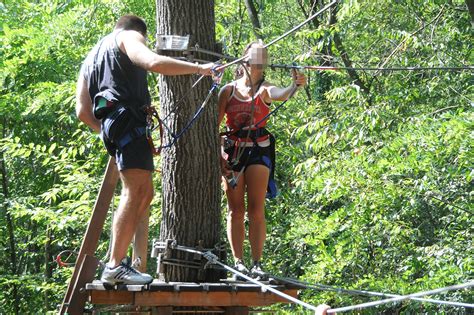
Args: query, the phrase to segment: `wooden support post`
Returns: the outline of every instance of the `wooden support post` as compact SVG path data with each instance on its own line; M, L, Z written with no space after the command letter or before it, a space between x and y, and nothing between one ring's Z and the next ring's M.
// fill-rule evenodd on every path
M140 257L141 263L137 269L141 272L146 272L147 259L148 247L149 222L149 210L147 210L146 213L138 225L137 229L135 233L133 244L133 250L132 261L135 261L136 258Z
M93 256L97 248L99 238L102 231L109 207L114 194L117 183L119 178L119 174L116 166L114 158L110 158L106 170L102 184L92 212L92 216L90 221L77 258L73 274L70 281L60 309L59 314L71 313L72 309L68 309L69 305L76 303L75 299L79 298L79 288L74 287L80 277L80 273L84 271L81 267L86 256L86 255Z
M73 287L72 297L67 307L69 315L82 315L84 311L84 307L88 297L87 291L86 293L85 289L86 283L91 282L94 278L97 268L99 264L99 260L95 257L86 254L80 267L79 272Z

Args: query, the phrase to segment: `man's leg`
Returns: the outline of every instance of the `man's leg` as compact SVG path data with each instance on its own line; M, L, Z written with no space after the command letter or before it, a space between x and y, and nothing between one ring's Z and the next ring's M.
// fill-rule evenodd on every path
M114 221L112 230L113 236L113 240L111 250L111 257L109 262L109 266L117 266L126 255L127 251L137 227L143 215L147 210L153 198L152 171L137 169L127 169L120 172L120 176L122 183L122 192L120 201Z

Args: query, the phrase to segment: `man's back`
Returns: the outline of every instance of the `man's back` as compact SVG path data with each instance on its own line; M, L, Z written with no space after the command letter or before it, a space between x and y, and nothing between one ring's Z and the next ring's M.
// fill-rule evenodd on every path
M89 94L95 105L97 106L98 98L101 97L111 102L118 103L133 109L137 112L140 107L151 104L147 83L147 71L133 64L129 57L119 49L116 41L116 37L121 30L113 32L105 37L90 51L81 68L81 72L87 82Z

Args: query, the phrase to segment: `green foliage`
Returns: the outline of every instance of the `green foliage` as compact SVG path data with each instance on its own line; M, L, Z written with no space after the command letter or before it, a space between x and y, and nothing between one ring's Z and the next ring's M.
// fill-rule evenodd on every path
M74 112L75 100L75 83L80 64L88 51L100 37L111 30L116 18L126 13L134 12L149 20L148 25L153 33L155 22L149 8L154 6L152 1L131 1L127 3L120 1L44 1L36 3L29 1L8 1L0 7L1 24L0 51L2 71L0 77L0 115L2 136L0 140L0 157L7 176L2 179L8 188L0 193L0 205L1 209L0 226L2 257L0 264L1 274L0 280L2 312L41 313L55 309L62 297L72 270L58 268L54 261L57 254L63 250L78 250L84 234L107 159L99 138L78 122ZM16 260L16 264L12 265L10 238L8 228L8 216L12 222ZM104 235L98 255L105 255L108 235ZM15 309L15 296L18 303Z
M472 72L357 72L363 87L346 71L308 72L309 85L269 120L269 128L277 137L277 179L281 194L277 199L267 202L268 239L265 250L265 265L272 273L339 287L405 294L466 281L474 276L473 225L473 112L474 96ZM71 270L57 267L52 261L61 250L79 248L100 183L107 158L98 137L77 121L74 112L75 83L80 62L99 38L110 31L116 18L125 13L134 13L147 19L151 40L155 30L154 1L127 0L13 1L0 2L0 117L1 125L0 152L1 166L5 168L7 189L0 192L0 302L5 313L15 313L15 293L20 313L42 313L53 311L62 298ZM341 51L334 39L339 36L346 54L355 66L458 66L474 64L471 23L463 1L355 1L339 3L335 24L329 25L325 15L270 48L271 63L332 64L343 66ZM243 0L220 1L216 2L216 37L227 54L237 56L254 37ZM316 1L255 0L264 39L270 41L305 19ZM406 302L367 310L366 313L442 313L467 311L435 305ZM307 290L301 298L316 305L323 301L334 307L364 302L369 299L328 292ZM160 186L157 182L155 201L152 207L150 239L158 235L160 220ZM285 87L291 80L289 72L267 69L266 79ZM472 291L458 291L436 297L473 303ZM8 222L13 224L16 261L13 266ZM281 313L293 314L304 310L293 306L276 306ZM97 256L105 255L108 237L104 232ZM232 71L226 71L224 80L232 80Z

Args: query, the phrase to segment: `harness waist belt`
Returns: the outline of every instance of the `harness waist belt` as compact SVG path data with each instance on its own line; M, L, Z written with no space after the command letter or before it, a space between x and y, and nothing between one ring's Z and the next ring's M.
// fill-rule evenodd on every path
M252 146L257 145L260 147L268 147L270 144L270 140L268 136L264 136L266 137L261 137L265 139L259 139L255 142L251 139L243 139L239 138L235 139L230 138L228 139L229 143L229 145L233 146L236 145L240 147L254 147Z
M136 139L146 134L146 127L136 127L126 134L118 141L117 145L122 149L128 144L135 139Z
M259 143L265 141L269 139L269 135L265 135L257 138L247 137L239 137L232 135L228 137L230 138L228 139L239 142L248 142L253 144L255 142Z
M232 132L232 130L229 134L229 136L233 137L242 138L247 138L251 139L260 138L264 136L268 136L270 134L266 129L262 127L263 128L254 129L250 130L240 129L236 131Z

